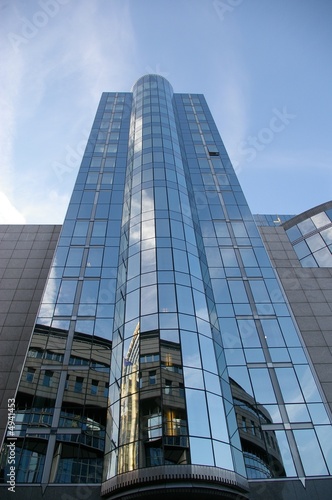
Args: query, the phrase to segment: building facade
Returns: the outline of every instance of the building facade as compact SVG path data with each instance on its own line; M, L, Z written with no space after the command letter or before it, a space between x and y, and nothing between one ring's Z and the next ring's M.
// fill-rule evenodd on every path
M84 486L85 498L122 498L169 497L255 499L268 498L312 498L312 490L324 496L332 470L332 431L328 381L319 379L291 307L269 242L279 237L296 257L298 271L313 263L308 253L298 258L304 243L313 255L316 271L328 273L331 217L327 208L324 221L312 214L312 232L301 232L301 221L260 219L260 232L255 223L203 95L174 93L168 81L158 75L147 75L138 80L130 93L106 93L102 95L47 280L16 395L15 426L7 430L2 453L2 492L9 486L11 452L15 457L15 482L18 495L31 491L31 498L50 498L58 492L78 498L77 485ZM325 245L318 247L317 235ZM329 343L329 331L324 338Z

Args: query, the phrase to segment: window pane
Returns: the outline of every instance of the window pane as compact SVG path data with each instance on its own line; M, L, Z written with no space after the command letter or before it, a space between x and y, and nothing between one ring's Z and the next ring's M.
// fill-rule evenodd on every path
M253 386L255 396L257 402L263 404L272 403L276 403L276 400L269 373L267 369L263 368L259 368L257 369L250 369L249 371Z
M327 475L328 473L323 457L321 450L318 443L317 438L313 429L303 429L301 430L294 430L294 435L299 451L303 467L306 475Z
M194 435L199 436L210 437L209 423L205 397L205 393L202 391L191 389L186 389L185 391L186 395L187 409L189 428L189 432L192 437Z
M197 367L195 368L201 367L201 363L200 358L197 334L192 332L182 331L181 334L181 348L182 354L183 364L188 366Z
M286 403L297 403L304 402L302 394L296 377L293 368L276 368L276 373L282 393L284 399Z

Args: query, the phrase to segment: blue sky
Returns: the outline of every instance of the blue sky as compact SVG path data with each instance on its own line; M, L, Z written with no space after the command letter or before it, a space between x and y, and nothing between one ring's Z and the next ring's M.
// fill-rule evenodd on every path
M0 223L62 223L100 96L103 91L129 91L136 80L145 73L159 73L168 79L176 92L197 92L205 95L252 211L256 213L299 213L332 198L332 151L331 128L332 104L332 2L327 0L19 0L0 0L1 85L0 90L1 115L0 134Z

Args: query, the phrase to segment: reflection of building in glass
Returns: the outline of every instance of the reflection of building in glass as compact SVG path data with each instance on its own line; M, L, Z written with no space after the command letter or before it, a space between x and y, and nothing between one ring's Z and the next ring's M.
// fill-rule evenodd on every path
M330 414L304 345L307 323L300 334L293 312L301 326L298 304L306 294L291 296L292 313L274 270L278 267L286 289L299 283L290 283L288 259L286 271L278 260L287 243L297 267L290 278L298 278L301 267L285 232L304 221L287 216L259 216L259 233L203 95L174 93L168 81L158 75L148 75L137 80L131 92L111 92L102 95L53 260L18 389L16 438L17 487L29 485L32 497L40 500L43 485L43 500L51 500L54 490L67 494L60 484L88 486L90 498L136 498L154 495L192 500L213 497L260 500L259 480L275 489L290 483L296 499L298 478L324 478L325 484L332 471L331 454L332 432ZM328 249L329 222L312 212L304 216L316 226L315 234L302 233L308 245L322 237ZM311 277L317 285L324 275L321 292L331 284L330 267ZM1 477L5 488L9 432L3 445ZM275 238L280 237L272 257L277 259L274 268L264 247L262 235L270 252ZM321 378L327 400L330 380L322 369ZM311 248L314 262L321 248ZM322 311L327 314L328 294ZM312 344L307 336L308 352ZM80 496L71 490L73 499ZM327 205L323 212L329 217Z
M269 430L269 426L274 424L271 416L264 406L256 403L255 399L243 390L235 381L231 381L231 386L236 415L248 478L253 479L263 479L285 477L286 473L283 466L277 437L274 430Z
M72 343L71 355L66 359L66 345L68 341L68 331L47 328L41 325L36 325L16 397L16 462L18 471L17 482L31 483L41 481L46 458L47 444L50 439L53 428L57 427L56 441L51 462L50 483L77 483L83 480L93 483L101 482L103 455L105 440L106 408L108 396L109 364L111 343L104 339L95 338L93 344L91 338L85 334L75 333ZM61 390L62 401L60 406L58 399Z
M141 337L141 391L140 395L142 432L145 451L145 463L149 466L169 464L189 464L188 451L189 447L187 421L185 407L183 371L179 344L166 341L161 341L159 346L158 332L153 333Z

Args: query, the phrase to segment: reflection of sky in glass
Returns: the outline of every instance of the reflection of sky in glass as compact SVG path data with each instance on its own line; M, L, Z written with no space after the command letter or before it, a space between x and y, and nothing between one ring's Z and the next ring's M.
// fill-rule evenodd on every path
M276 373L280 387L282 392L283 398L286 403L302 403L304 400L297 380L293 368L276 368Z
M218 441L213 441L213 445L216 463L216 466L230 470L234 470L234 467L231 453L230 446L224 443L222 443Z
M214 462L212 448L212 444L211 440L207 439L194 438L190 437L190 445L191 461L193 464L208 465L213 466Z
M294 430L294 436L299 450L302 463L304 470L306 475L324 475L328 474L328 473L315 433L313 429L303 429L299 430Z
M276 401L275 395L272 386L269 373L267 369L263 368L262 369L251 369L249 370L251 378L256 399L257 402L263 404L271 403L275 403Z
M292 477L297 475L296 472L293 461L285 431L275 431L275 435L277 439L278 444L280 453L282 458L282 463L285 469L287 477Z
M288 404L287 403L286 408L290 422L310 422L310 417L307 409L305 404Z
M315 381L313 377L310 369L308 365L299 365L295 366L295 370L300 382L301 387L304 395L307 402L321 402L321 398L316 385Z
M185 393L186 393L187 412L188 416L189 430L190 435L208 437L210 436L210 432L208 420L208 411L207 413L205 394L203 391L191 389L186 389Z
M332 474L332 429L330 425L326 426L317 426L316 429L317 436L324 453L329 470L330 474Z

